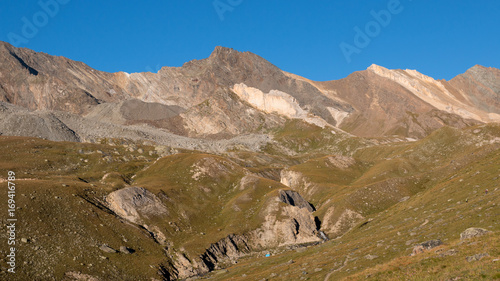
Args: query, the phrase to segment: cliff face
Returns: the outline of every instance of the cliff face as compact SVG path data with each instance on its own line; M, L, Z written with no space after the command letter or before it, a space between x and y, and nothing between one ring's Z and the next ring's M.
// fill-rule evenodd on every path
M0 42L0 99L32 110L38 109L55 110L65 111L80 114L87 112L91 107L100 103L118 101L125 98L126 94L114 83L113 74L101 72L93 69L83 63L70 60L63 57L56 57L23 48L16 48L7 43Z

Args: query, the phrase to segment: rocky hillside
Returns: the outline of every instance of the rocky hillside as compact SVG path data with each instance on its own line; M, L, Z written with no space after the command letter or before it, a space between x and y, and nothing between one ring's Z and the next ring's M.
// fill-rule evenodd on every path
M157 73L105 73L78 62L0 43L0 184L6 199L9 170L16 173L16 275L7 272L7 242L0 247L0 280L346 280L441 280L500 279L498 268L500 223L498 219L500 148L500 70L476 66L449 81L439 81L412 70L391 70L375 65L340 80L317 82L283 71L257 55L219 47L206 59L187 62L181 67L164 67ZM7 241L9 232L0 232L0 241ZM7 204L0 204L0 213L7 214Z
M220 280L299 280L303 277L312 280L338 280L345 278L399 279L416 270L422 274L420 264L430 269L447 267L437 279L474 276L479 270L487 277L495 277L495 260L500 254L490 243L497 243L500 224L495 213L499 200L498 177L500 129L497 125L481 125L462 130L446 127L417 142L405 142L388 139L385 143L355 139L319 139L320 143L329 142L338 144L336 152L309 140L322 136L320 132L309 131L305 136L289 131L279 132L276 142L260 153L236 150L218 155L114 140L104 144L57 142L21 137L0 137L1 166L16 171L17 201L19 221L18 264L29 265L12 280L166 280L173 280L192 277ZM482 248L459 244L460 233L471 226L488 230L485 240L475 240ZM279 153L283 150L294 150L300 138L304 146L295 157ZM464 268L458 272L452 266L456 261ZM309 129L310 123L292 125ZM440 246L428 253L429 245ZM8 276L3 264L1 275ZM425 257L432 257L432 263L427 263ZM6 178L1 178L1 184L6 185ZM8 239L4 231L0 239ZM439 243L423 243L439 239ZM409 259L415 245L415 255Z

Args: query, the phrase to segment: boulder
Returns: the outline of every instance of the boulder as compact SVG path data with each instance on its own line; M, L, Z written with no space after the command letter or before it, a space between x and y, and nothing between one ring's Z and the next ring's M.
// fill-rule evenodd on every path
M443 244L441 240L437 239L433 240L430 240L419 244L415 246L414 247L411 255L413 256L425 252L423 251L429 250L433 248L437 247Z
M112 248L107 245L104 244L104 245L99 246L99 249L106 253L114 253L118 252L116 250Z
M121 246L120 248L120 252L124 254L131 254L135 251L125 246Z
M148 218L150 216L157 216L167 214L168 212L166 208L157 196L149 191L141 187L127 187L110 193L106 198L109 208L119 216L134 223L141 224L144 218Z

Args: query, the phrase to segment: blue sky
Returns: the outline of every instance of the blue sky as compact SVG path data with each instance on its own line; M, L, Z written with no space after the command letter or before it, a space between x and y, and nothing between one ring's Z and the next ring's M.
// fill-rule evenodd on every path
M14 43L19 46L82 61L97 69L110 72L123 71L129 72L156 71L162 66L180 66L186 61L208 57L214 48L219 45L258 54L282 69L315 80L330 80L343 78L355 71L365 69L373 63L390 68L414 69L438 79L450 79L476 64L500 68L500 1L372 0L317 1L197 0L116 1L46 0L34 1L3 1L0 10L0 40Z

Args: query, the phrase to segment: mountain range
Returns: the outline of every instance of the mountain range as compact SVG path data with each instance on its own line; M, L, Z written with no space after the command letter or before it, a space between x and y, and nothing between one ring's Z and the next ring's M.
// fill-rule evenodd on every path
M44 120L50 119L57 124L62 123L80 139L105 136L84 132L68 123L67 118L92 120L92 124L111 124L119 126L144 125L165 130L179 136L212 139L230 138L243 134L263 134L267 130L283 125L284 119L301 119L320 126L362 137L394 136L419 139L444 126L463 128L469 125L500 121L500 70L477 65L449 81L437 80L413 70L391 70L375 65L370 66L367 70L356 72L343 79L333 81L317 82L283 71L257 55L248 52L242 53L229 48L217 47L207 59L190 61L179 67L164 67L156 73L107 73L93 69L83 63L15 47L5 43L0 43L0 100L20 108L22 110L11 109L25 118ZM14 132L5 127L1 132L7 134L34 136L34 132L28 128ZM55 135L44 136L49 139L60 139L65 133L60 129L51 127ZM117 136L115 132L109 132L110 137ZM53 126L46 122L40 126Z

